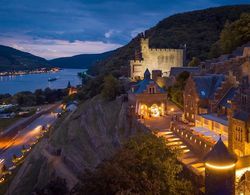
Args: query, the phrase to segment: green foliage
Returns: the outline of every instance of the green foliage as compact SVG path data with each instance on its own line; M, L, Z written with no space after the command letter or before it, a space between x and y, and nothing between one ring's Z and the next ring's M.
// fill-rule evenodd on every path
M169 96L172 100L173 101L181 106L183 106L183 91L185 87L187 79L188 79L190 75L189 72L185 71L181 73L177 76L176 81L174 85L168 88L168 94Z
M151 134L146 135L139 135L129 141L121 150L116 153L112 159L104 162L93 172L88 171L83 177L81 186L76 190L78 194L110 194L108 195L117 194L174 194L192 194L192 186L190 182L182 177L180 179L180 175L182 172L182 165L177 160L177 156L176 152L166 147L166 143L165 139L157 137Z
M66 91L61 89L53 89L47 88L44 90L38 89L33 93L28 91L20 92L12 96L7 94L8 95L4 95L0 96L0 102L5 102L17 104L20 106L32 106L41 105L47 103L53 103L60 100L66 95ZM6 101L6 97L7 99L9 101Z
M199 65L200 63L200 59L196 57L193 57L192 59L188 64L189 67L195 67Z
M104 84L103 88L101 92L103 98L107 100L114 100L117 95L118 95L120 90L118 89L120 89L119 82L114 76L110 74L111 75L106 76L104 79Z
M94 78L88 78L84 84L81 89L77 94L77 98L80 100L86 100L95 96L101 93L101 92L103 85L103 81L104 77L103 75L99 75Z
M220 56L221 54L221 50L219 42L218 41L212 45L209 53L209 58L216 58Z
M230 53L239 46L240 46L250 41L250 14L248 13L246 13L241 15L240 19L237 20L232 23L231 24L227 23L226 24L220 35L219 46L220 44L221 53Z

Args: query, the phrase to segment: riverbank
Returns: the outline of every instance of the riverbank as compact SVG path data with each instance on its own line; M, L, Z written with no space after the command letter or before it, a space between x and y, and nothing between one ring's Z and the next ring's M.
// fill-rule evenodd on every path
M2 77L7 76L18 76L30 74L40 74L52 72L53 74L53 72L57 72L61 70L60 68L52 68L50 69L46 68L42 68L40 69L32 70L28 70L12 71L0 72L0 76Z

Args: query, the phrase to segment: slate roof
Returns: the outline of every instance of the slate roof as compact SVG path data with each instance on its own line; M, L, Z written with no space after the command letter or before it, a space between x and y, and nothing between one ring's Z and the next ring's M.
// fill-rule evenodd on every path
M225 76L221 74L210 74L212 75L197 76L193 76L193 81L195 82L196 88L198 94L201 99L207 99L205 98L211 99L213 98L216 91L221 85L224 80L225 80Z
M198 67L171 67L170 71L170 75L168 76L172 77L170 76L174 77L178 76L180 74L185 71L190 73L193 74L198 74L200 72L200 68Z
M221 100L218 105L228 108L231 108L231 104L227 102L229 101L227 100L232 100L233 98L236 93L236 91L237 89L233 87L233 88L230 89L227 93Z
M237 161L237 157L233 154L229 152L229 151L221 139L220 137L218 141L209 153L205 156L204 160L205 162L213 165L222 166L231 164L236 162Z
M233 118L243 121L247 121L250 117L250 114L247 112L240 110L238 111L237 111L233 114Z
M161 93L165 93L164 89L159 86L154 80L145 78L141 81L139 81L135 86L134 84L135 89L133 93L135 94L139 94L144 93L145 90L147 90L147 86L150 84L154 83L157 87L157 91L159 91Z

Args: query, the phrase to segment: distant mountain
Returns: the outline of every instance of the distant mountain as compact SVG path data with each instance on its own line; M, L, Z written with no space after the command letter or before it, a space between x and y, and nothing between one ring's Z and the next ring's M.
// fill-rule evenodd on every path
M227 6L212 8L201 10L177 14L171 16L161 21L155 26L150 29L145 31L145 36L150 39L150 47L161 48L178 48L182 44L187 44L187 60L189 60L193 57L197 57L203 60L208 58L210 49L215 42L219 40L220 33L227 21L231 22L239 19L242 13L250 13L250 5L236 5L232 6ZM120 66L129 66L129 60L134 58L135 51L139 49L141 35L138 35L126 45L116 50L111 56L91 67L89 71L90 74L94 74L105 73L113 71L120 71Z
M49 63L57 67L64 68L72 68L87 69L94 64L109 57L110 56L114 53L114 51L110 51L108 52L107 52L99 54L84 54L76 55L71 57L67 57L57 58L49 61Z
M47 68L51 67L51 66L46 59L33 55L29 53L18 50L11 47L0 45L0 71L4 71L21 70L30 70L38 68Z

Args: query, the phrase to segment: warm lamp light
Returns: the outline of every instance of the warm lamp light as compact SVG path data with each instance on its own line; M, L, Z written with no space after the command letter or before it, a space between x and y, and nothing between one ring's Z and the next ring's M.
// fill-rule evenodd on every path
M205 163L206 166L214 169L224 170L225 169L229 169L235 167L235 163L233 164L221 166L214 165L207 163Z

